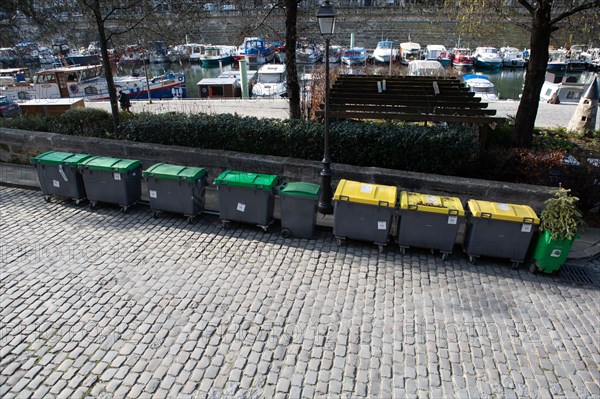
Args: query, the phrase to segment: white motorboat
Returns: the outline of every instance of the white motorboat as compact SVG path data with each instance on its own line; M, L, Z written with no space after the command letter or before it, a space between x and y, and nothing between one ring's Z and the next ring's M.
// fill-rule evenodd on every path
M389 63L391 58L392 62L396 60L399 54L399 50L396 46L395 42L387 40L383 40L378 42L377 46L372 55L375 62L384 63Z
M286 68L285 65L277 64L268 64L262 66L258 71L257 80L252 89L252 96L265 97L287 96Z
M474 74L471 74L463 76L463 80L470 90L476 94L473 95L487 101L495 101L499 100L499 98L494 85L487 76Z

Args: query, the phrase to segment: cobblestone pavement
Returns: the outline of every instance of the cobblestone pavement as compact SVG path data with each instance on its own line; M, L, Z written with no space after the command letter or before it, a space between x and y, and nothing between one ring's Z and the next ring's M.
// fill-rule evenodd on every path
M224 232L217 217L205 215L191 226L184 217L164 216L155 220L148 208L138 205L125 214L105 205L93 210L67 202L44 203L39 192L0 187L0 260L2 265L0 291L0 398L148 398L395 397L496 398L505 397L576 398L600 397L599 346L600 290L590 286L566 284L555 278L511 269L509 263L482 259L476 267L456 253L445 262L425 251L411 251L404 256L392 245L381 256L373 244L354 242L338 249L330 231L320 231L315 240L286 239L250 226L233 225Z

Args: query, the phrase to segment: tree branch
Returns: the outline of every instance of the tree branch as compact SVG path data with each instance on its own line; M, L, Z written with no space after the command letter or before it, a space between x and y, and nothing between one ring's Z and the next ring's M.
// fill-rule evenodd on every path
M600 7L600 0L596 0L589 3L582 4L567 11L559 15L550 21L550 25L553 25L570 16L579 12L594 8Z
M534 7L526 0L518 0L518 1L529 13L533 15L535 11Z

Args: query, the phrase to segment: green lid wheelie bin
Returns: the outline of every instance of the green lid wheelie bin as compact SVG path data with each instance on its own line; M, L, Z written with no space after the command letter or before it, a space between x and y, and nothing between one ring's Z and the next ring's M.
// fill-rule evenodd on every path
M162 163L157 163L141 173L147 182L149 202L151 208L154 212L155 218L163 211L183 214L188 217L188 222L192 222L193 218L204 210L204 202L207 172L205 168L180 166Z
M258 225L266 232L269 226L273 221L274 197L274 189L278 180L278 176L230 170L226 170L218 176L214 182L218 189L219 207L220 218L224 228L227 228L229 222L234 221Z
M320 185L304 182L286 182L280 186L278 190L280 198L281 216L281 235L285 238L290 236L301 238L312 238L314 234L316 223L318 200L320 192Z
M477 256L487 256L510 259L514 269L525 260L531 240L540 220L532 208L526 205L520 205L476 200L470 199L467 204L469 212L464 245L464 249L473 264Z
M389 238L392 224L394 220L397 197L397 187L359 182L342 179L337 186L334 196L334 224L333 233L337 240L338 245L341 245L346 238L371 241L378 245L381 253Z
M404 254L406 248L415 247L428 248L432 250L439 250L442 254L442 260L452 253L460 225L465 220L465 213L460 199L456 197L440 196L403 191L400 194L400 209L396 240Z
M78 167L79 163L93 156L89 154L78 154L55 151L50 151L41 154L31 159L31 163L35 166L38 178L42 192L46 201L50 201L51 196L59 196L73 199L77 205L86 197L85 189L82 177Z
M137 160L121 159L108 157L96 156L82 161L79 165L82 174L87 195L91 208L95 207L97 202L103 202L120 205L122 212L126 212L128 208L138 202L141 196L141 162Z

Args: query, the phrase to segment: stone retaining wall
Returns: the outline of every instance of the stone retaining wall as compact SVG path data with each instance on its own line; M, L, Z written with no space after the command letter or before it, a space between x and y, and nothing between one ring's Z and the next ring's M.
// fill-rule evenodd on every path
M206 167L209 172L209 179L212 180L224 170L231 169L279 175L284 181L304 181L319 183L321 166L320 161L315 161L214 150L201 149L74 136L0 128L0 162L21 163L28 163L30 158L46 151L84 152L98 155L141 160L145 169L157 162ZM340 164L333 164L335 184L341 178L380 184L394 185L404 189L432 194L447 194L460 197L464 200L471 198L530 205L537 211L543 209L543 202L553 195L553 188L548 187L445 176L370 167L362 167Z

